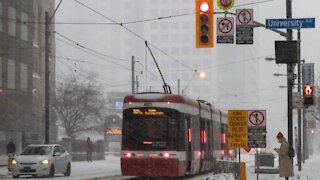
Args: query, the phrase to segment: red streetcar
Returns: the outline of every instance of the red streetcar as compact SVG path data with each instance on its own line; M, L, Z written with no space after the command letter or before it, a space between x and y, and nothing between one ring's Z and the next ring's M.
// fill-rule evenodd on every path
M221 169L217 162L223 160L235 158L234 154L226 148L227 116L228 115L214 108L210 104L200 100L195 100L179 95L160 93L140 93L126 96L124 100L122 134L122 141L121 164L122 175L127 176L162 177L170 177L192 175L207 171Z

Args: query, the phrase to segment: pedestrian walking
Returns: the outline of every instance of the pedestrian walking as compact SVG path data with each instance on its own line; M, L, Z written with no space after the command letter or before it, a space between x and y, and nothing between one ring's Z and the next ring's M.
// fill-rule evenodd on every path
M9 173L11 172L13 157L14 159L14 154L16 150L15 144L14 144L12 139L10 138L9 142L6 147L6 150L8 158L8 171Z
M87 154L87 160L88 162L92 162L92 157L93 147L92 140L91 142L90 137L88 137L86 141L85 149Z
M281 132L280 131L277 135L278 142L281 144L280 147L281 148L274 148L274 150L278 153L279 159L279 176L281 177L285 177L286 180L289 180L289 177L293 177L294 176L293 167L293 159L290 158L288 154L289 150L289 144Z

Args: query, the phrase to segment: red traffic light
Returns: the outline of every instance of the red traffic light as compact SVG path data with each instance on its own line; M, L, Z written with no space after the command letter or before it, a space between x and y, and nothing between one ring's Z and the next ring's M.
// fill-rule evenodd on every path
M196 18L196 24L195 28L196 32L196 48L213 48L214 41L213 30L213 25L214 21L213 16L213 4L213 0L195 0L196 4L196 11L195 16L196 14L195 20Z
M209 10L209 6L207 2L203 2L200 6L200 11L203 12L207 12Z

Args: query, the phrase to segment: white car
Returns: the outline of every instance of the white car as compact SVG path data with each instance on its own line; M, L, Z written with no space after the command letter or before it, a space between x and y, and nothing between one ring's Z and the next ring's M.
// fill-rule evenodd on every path
M69 153L60 145L56 144L41 144L37 145L28 145L23 151L20 155L15 156L12 165L12 177L17 178L21 175L32 175L32 177L43 176L53 177L57 173L61 173L66 176L70 176L71 170L71 157Z

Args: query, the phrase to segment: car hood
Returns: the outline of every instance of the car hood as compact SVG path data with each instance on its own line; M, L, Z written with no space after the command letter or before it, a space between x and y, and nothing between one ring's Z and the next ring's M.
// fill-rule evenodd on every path
M18 155L20 156L15 156L15 159L20 163L37 163L45 159L51 159L49 155L42 156L38 155Z

